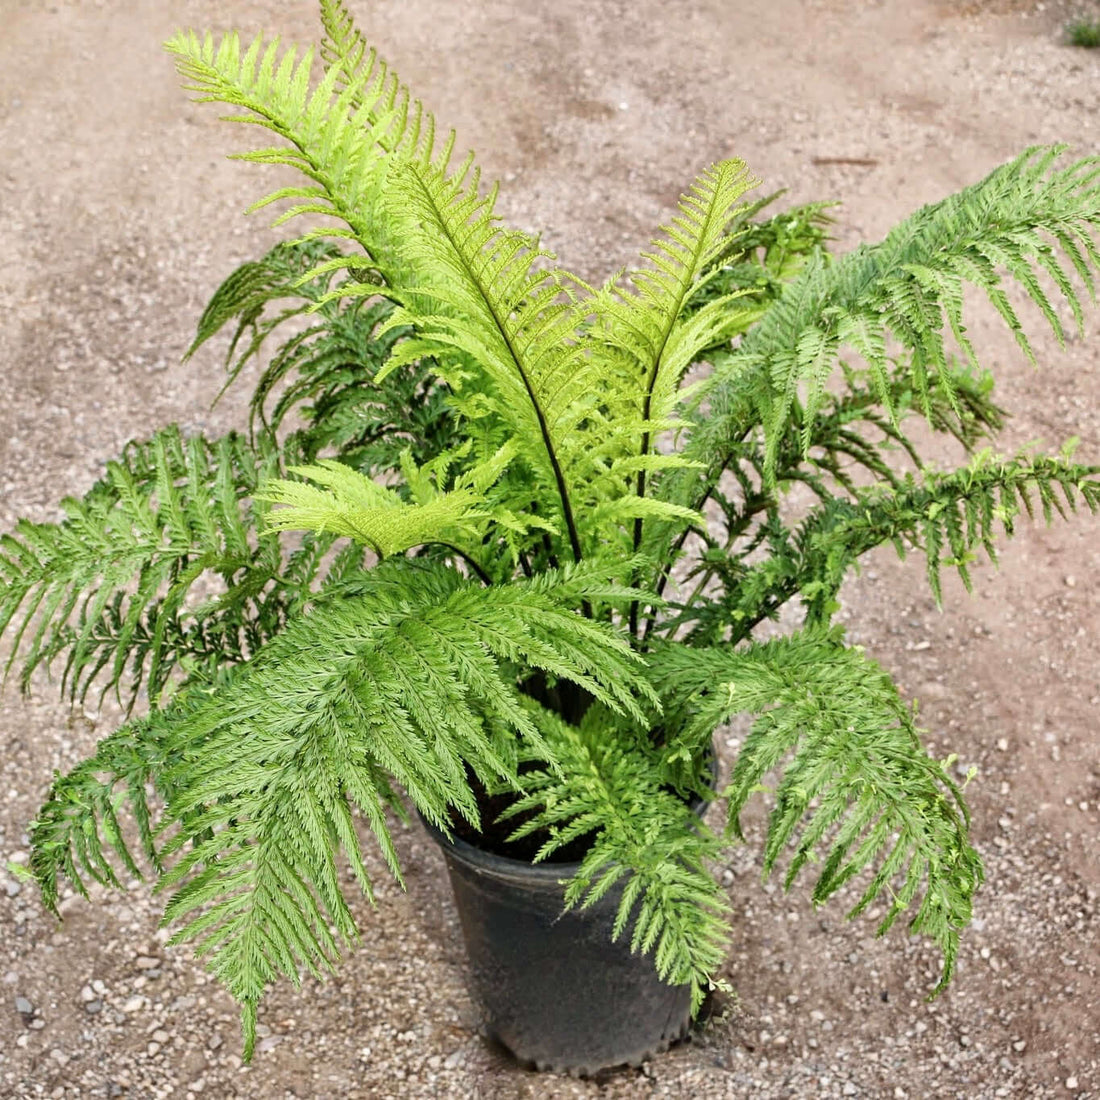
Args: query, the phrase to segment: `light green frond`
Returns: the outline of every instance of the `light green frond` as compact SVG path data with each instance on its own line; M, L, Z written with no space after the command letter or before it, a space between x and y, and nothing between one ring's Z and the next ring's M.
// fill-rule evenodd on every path
M668 428L682 374L701 353L728 338L742 323L736 300L742 292L728 293L692 312L684 312L691 298L714 277L713 263L730 245L729 225L739 212L738 201L757 181L748 175L743 161L732 159L710 166L681 198L678 215L661 228L665 237L654 241L651 250L641 254L653 267L631 272L632 292L616 281L608 284L592 303L598 321L594 337L626 353L631 361L632 385L626 386L628 396L638 403L634 411L642 423L656 422L657 431ZM656 432L647 426L638 432L632 451L647 455ZM643 516L637 515L634 522L633 549L637 552L642 542ZM635 496L646 497L646 470L637 473Z
M599 367L572 339L586 312L576 293L589 291L577 278L558 268L534 268L536 260L554 258L525 233L500 227L493 212L497 188L481 196L477 170L469 174L469 162L451 176L443 168L404 164L393 171L385 198L407 266L414 274L409 289L438 307L432 312L398 309L389 324L412 324L418 332L417 341L391 361L400 365L403 356L464 352L480 372L477 381L484 403L511 429L517 444L549 490L555 493L574 559L583 556L563 457L570 437L586 414L585 391L598 385ZM462 394L462 378L454 378L451 385Z
M653 266L630 272L631 289L618 281L607 285L595 302L597 317L604 322L604 339L632 354L637 366L637 388L643 419L663 420L669 413L682 373L700 350L721 341L721 329L737 324L736 291L685 315L685 308L692 296L706 288L706 274L719 254L730 246L729 226L742 208L738 204L745 192L756 185L742 161L733 158L708 167L679 200L677 215L660 228L665 237L653 241L651 249L641 254Z
M292 204L279 220L303 214L330 216L344 222L384 275L394 258L387 229L376 214L377 197L392 156L409 157L426 166L437 156L444 166L449 158L453 137L437 152L431 127L421 129L419 103L409 120L407 89L399 86L395 76L373 62L352 72L342 65L330 66L315 88L311 85L312 51L298 60L293 46L280 55L278 40L265 44L258 36L243 53L237 34L227 34L217 44L211 34L201 40L193 32L179 33L165 45L176 56L178 69L199 101L223 102L244 112L229 119L256 123L285 140L288 144L237 155L239 159L294 167L312 181L310 186L284 187L260 200L259 206L288 199ZM306 236L338 236L337 232L325 228Z
M329 459L315 465L293 468L289 471L313 482L279 480L267 482L256 499L283 506L267 516L268 530L308 530L346 536L362 543L383 558L429 542L463 540L477 535L476 522L489 514L479 506L485 499L470 488L458 488L420 503L406 503L396 491L384 487L347 466Z

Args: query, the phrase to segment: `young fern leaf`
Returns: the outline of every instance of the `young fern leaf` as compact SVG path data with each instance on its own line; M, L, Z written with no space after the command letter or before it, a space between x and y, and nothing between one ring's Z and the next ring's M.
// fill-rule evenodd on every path
M560 769L525 770L519 777L524 794L500 816L503 821L524 813L526 821L510 835L515 840L543 830L550 835L534 861L543 860L578 837L590 836L592 845L565 891L566 908L589 908L615 888L621 891L615 909L613 939L630 930L632 951L652 955L657 974L670 985L690 985L693 1011L698 1009L725 955L728 905L706 862L717 857L719 842L687 803L667 787L656 757L635 733L609 727L577 729L532 702L530 708Z
M421 503L406 503L400 495L339 462L324 459L317 465L291 468L290 472L311 480L314 486L301 481L277 480L266 484L256 499L285 506L267 516L268 530L305 530L328 532L360 541L382 559L426 543L480 541L476 522L489 514L480 507L483 500L471 487L460 487Z
M311 90L312 50L298 60L293 46L279 56L277 40L267 45L257 36L243 54L236 33L226 34L217 45L211 34L201 40L192 32L180 32L165 44L177 59L177 68L199 101L222 102L247 112L227 118L261 125L289 143L237 155L237 159L290 166L304 174L314 185L281 188L255 203L253 210L284 199L293 203L277 220L277 225L297 215L314 214L337 218L349 229L317 228L305 237L354 238L364 249L371 264L358 257L353 262L358 273L374 269L383 281L397 273L390 235L376 205L391 156L410 157L427 166L435 155L432 127L421 132L418 107L411 127L407 115L407 91L399 101L396 79L368 68L353 75L339 66L330 67L316 88ZM448 163L454 134L438 153L440 164ZM348 263L338 257L314 269L327 271ZM372 285L364 294L377 293L379 288Z
M584 556L563 452L593 402L584 395L598 380L598 365L570 339L585 317L574 288L590 290L574 276L558 268L532 270L537 258L554 258L525 233L501 228L493 214L496 186L483 198L479 193L479 171L469 172L470 160L451 176L443 166L400 165L393 170L385 198L412 280L409 285L419 303L432 302L431 311L400 307L386 325L411 324L418 334L395 351L387 370L426 356L439 356L443 375L460 394L463 378L447 374L446 363L458 349L471 359L480 373L479 397L484 407L505 423L544 484L555 492L574 561Z
M886 672L856 649L842 646L839 631L811 630L741 650L664 646L654 654L653 678L671 712L681 716L685 748L704 740L715 727L739 712L757 716L723 795L729 800L729 830L741 840L741 809L771 771L782 769L765 842L764 875L770 874L786 850L793 850L783 883L788 890L807 863L821 863L812 899L821 904L850 880L874 867L874 875L847 916L855 918L885 893L888 909L876 932L884 935L902 913L916 906L908 925L910 932L928 935L943 952L943 970L932 996L948 985L954 969L960 931L970 922L972 897L984 878L980 858L966 837L969 819L959 788L921 746L911 713Z
M660 228L665 238L652 241L652 249L641 254L653 267L631 272L634 291L614 280L604 288L594 304L597 322L603 322L602 339L626 352L637 365L632 391L642 420L664 425L671 415L682 375L701 351L723 341L744 325L743 312L734 305L746 293L738 288L689 311L690 300L707 286L706 272L713 278L715 261L738 235L728 233L728 227L744 209L738 200L759 182L749 175L743 161L731 159L709 166L679 200L677 216ZM652 431L642 433L640 450L643 455L649 451ZM645 496L645 469L638 473L638 496Z
M683 373L701 353L747 327L746 311L756 316L759 310L734 308L743 291L735 290L687 312L689 299L707 284L703 277L732 241L727 227L745 207L737 205L743 194L758 182L749 176L743 161L730 159L708 167L680 199L677 216L661 228L665 238L653 241L651 250L642 254L653 268L634 271L630 277L637 290L632 292L612 281L595 301L596 320L604 326L598 337L625 352L635 365L623 388L639 404L636 413L642 426L635 452L645 458L658 431L672 427L671 417ZM633 510L632 550L637 553L641 546L646 514L663 519L696 519L685 511L677 515L651 497L649 510ZM636 473L634 495L639 500L646 499L647 473L661 467L643 462ZM637 608L631 608L631 632L635 631ZM621 506L613 516L625 514Z

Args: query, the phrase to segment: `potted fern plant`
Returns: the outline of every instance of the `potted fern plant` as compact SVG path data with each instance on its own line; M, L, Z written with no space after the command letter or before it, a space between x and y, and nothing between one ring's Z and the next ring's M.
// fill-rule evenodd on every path
M181 33L167 44L190 89L281 139L243 158L297 168L307 179L265 197L324 222L231 275L201 317L195 347L230 324L229 382L252 368L275 330L284 337L255 382L250 432L212 440L167 428L127 449L59 524L22 522L0 542L0 619L25 686L36 669L62 664L61 690L78 700L95 687L147 705L53 786L33 826L32 872L53 908L61 879L118 884L117 867L153 866L177 942L191 942L241 1005L247 1057L265 984L330 969L357 926L338 874L344 860L370 897L362 836L369 834L400 882L388 819L412 804L447 850L458 893L522 892L472 913L467 928L492 1027L523 1057L560 1068L591 1069L643 1055L676 1037L715 979L723 958L727 904L709 864L740 837L741 811L768 775L776 774L763 863L790 883L812 863L820 902L863 875L851 915L884 898L883 934L899 919L942 949L944 988L983 873L959 785L922 747L913 711L881 668L832 625L841 581L864 553L886 542L923 553L935 595L944 565L960 571L1037 500L1044 516L1100 501L1100 467L1075 463L1068 452L999 457L983 446L1003 422L962 321L964 284L983 289L1029 355L1028 341L1000 280L1007 271L1062 336L1054 294L1084 321L1074 274L1093 296L1100 214L1100 158L1065 162L1062 147L1031 149L960 193L918 211L880 242L831 259L820 204L769 217L742 162L720 161L699 174L637 269L594 288L564 269L528 235L501 226L471 156L452 166L453 135L438 143L433 120L361 37L341 0L322 0L321 64L271 43ZM571 933L583 979L597 1018L628 1020L594 1047L567 1018L553 1050L533 1047L530 1006L547 974L569 970L557 948L507 948L516 909L580 913ZM906 426L912 416L957 439L970 457L958 470L929 470ZM710 749L714 729L741 711L756 717L728 778L719 784ZM796 631L764 638L760 629L795 599L804 611ZM537 1011L574 1010L582 997L559 987ZM704 799L725 803L723 829L700 819ZM634 1001L660 1005L660 1015L630 1022Z

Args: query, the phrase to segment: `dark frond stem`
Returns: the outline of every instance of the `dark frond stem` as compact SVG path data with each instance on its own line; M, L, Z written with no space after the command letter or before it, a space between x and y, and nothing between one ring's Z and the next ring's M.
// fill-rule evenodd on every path
M434 540L423 545L428 546L433 545L441 547L456 555L469 566L485 586L491 586L493 582L486 572L472 556L451 543L439 540Z
M494 297L483 283L478 271L466 264L467 274L478 290L486 307L490 312L500 335L503 339L536 415L543 443L552 468L574 560L580 562L583 556L578 532L562 468L541 406L504 319L497 310ZM418 165L410 165L411 175L418 183L428 204L434 206L435 201L424 181ZM463 250L451 232L445 220L441 218L437 221L440 231L446 234L448 241L457 256L463 256Z

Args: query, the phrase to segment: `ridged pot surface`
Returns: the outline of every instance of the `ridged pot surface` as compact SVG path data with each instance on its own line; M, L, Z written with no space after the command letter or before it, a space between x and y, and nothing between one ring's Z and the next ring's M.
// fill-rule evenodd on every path
M533 864L486 852L458 838L449 840L427 821L425 827L444 853L468 953L474 994L481 1003L489 1032L520 1060L539 1069L585 1075L623 1064L636 1065L686 1035L690 1022L690 992L688 986L670 986L658 979L651 957L631 954L628 930L614 943L610 934L622 891L618 885L589 909L563 912L563 881L575 875L579 863Z

